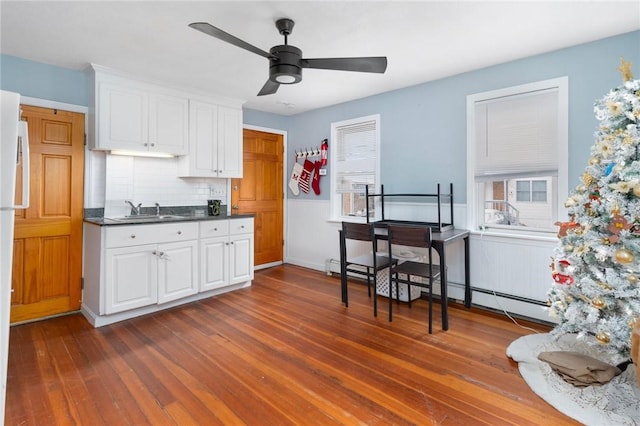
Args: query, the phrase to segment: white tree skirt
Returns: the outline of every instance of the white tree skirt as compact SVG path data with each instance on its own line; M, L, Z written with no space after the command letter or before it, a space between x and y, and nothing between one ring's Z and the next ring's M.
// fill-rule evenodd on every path
M533 391L551 405L568 416L587 425L640 425L640 388L636 380L634 364L629 365L626 370L604 385L579 388L566 382L545 362L538 360L538 353L546 351L575 351L588 355L605 362L610 362L597 348L575 340L575 336L571 335L562 336L558 340L545 333L524 336L512 342L507 349L506 354L518 363L520 374Z

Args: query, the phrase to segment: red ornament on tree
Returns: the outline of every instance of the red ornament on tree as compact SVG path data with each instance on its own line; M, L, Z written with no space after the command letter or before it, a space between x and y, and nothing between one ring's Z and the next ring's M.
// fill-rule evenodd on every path
M570 262L565 259L562 259L557 262L552 258L551 268L552 272L552 277L555 283L566 285L570 285L574 283L574 278L569 274L568 267L570 266Z

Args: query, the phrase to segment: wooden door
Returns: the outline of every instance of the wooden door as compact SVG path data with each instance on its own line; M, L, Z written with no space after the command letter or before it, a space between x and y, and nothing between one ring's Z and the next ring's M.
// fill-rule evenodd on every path
M283 205L284 201L283 182L283 155L284 147L282 135L269 133L247 129L243 130L243 179L232 179L231 185L232 189L231 201L232 205L232 214L251 213L255 215L254 226L254 259L255 265L277 264L283 262Z
M16 212L12 290L11 322L20 322L78 310L81 302L83 195L84 147L84 114L29 106L22 106L22 116L28 123L31 158L30 165L30 208ZM16 192L21 193L21 180Z

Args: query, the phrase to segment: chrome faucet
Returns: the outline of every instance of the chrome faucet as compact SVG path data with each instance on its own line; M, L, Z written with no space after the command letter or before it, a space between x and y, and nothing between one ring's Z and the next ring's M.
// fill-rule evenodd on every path
M129 200L125 200L125 204L129 204L131 206L131 210L130 214L131 216L135 216L140 215L140 213L141 203L139 203L137 207L130 201Z
M160 207L159 203L156 202L155 204L156 210L156 216L160 217Z

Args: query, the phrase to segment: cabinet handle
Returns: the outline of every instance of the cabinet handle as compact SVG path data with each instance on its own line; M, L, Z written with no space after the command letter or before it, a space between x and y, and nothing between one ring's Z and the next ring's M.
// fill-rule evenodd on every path
M131 239L135 239L136 237L136 235L135 234L131 234L130 237Z
M178 235L181 235L182 233L181 229L180 231L179 229L177 232Z
M153 147L156 145L153 143L151 143L150 146Z
M244 229L244 225L241 225L240 228L243 229Z
M147 147L148 145L148 143L144 143L143 146Z
M213 231L218 231L218 229L216 228L214 228Z
M157 254L157 251L153 250L155 251L152 251L152 254L157 256L158 252Z

